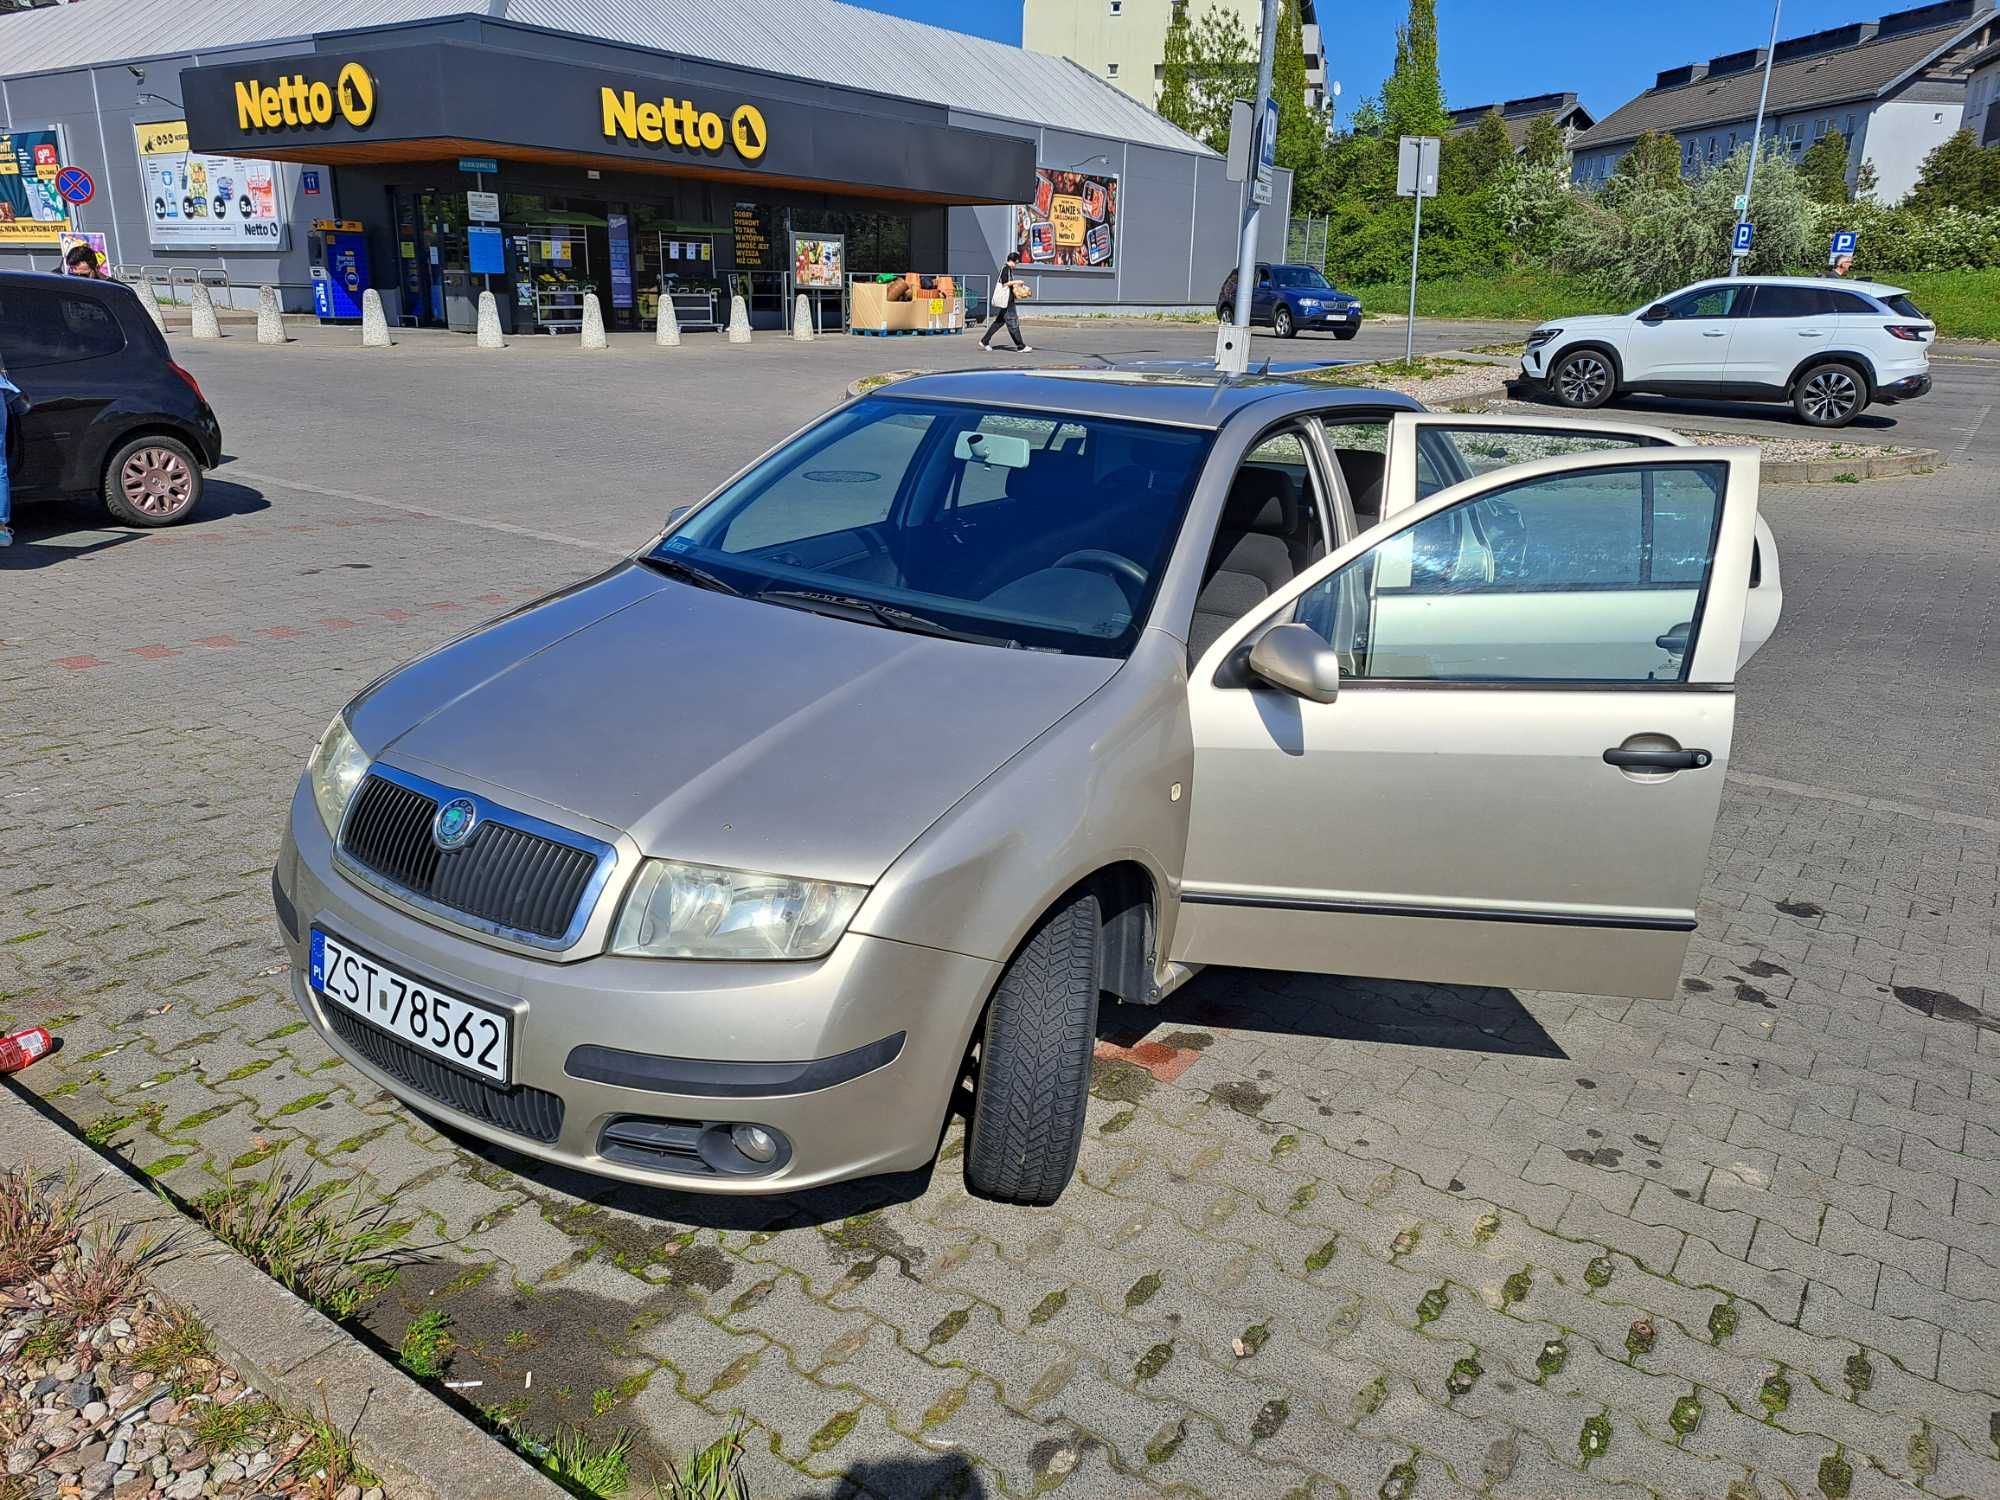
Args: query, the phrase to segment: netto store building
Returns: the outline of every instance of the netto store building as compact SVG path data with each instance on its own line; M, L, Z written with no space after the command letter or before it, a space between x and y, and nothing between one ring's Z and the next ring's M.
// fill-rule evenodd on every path
M360 225L368 276L395 322L463 327L479 287L494 289L513 328L573 328L584 288L596 290L614 326L649 327L660 288L748 292L754 323L778 326L795 291L792 235L840 240L844 270L990 276L1010 247L1023 250L1041 306L1140 309L1207 308L1232 264L1243 196L1219 157L1076 64L826 0L721 5L607 0L493 0L476 14L461 0L233 0L228 6L156 0L94 0L0 18L0 133L16 136L17 171L33 171L26 142L56 140L62 162L91 171L99 191L61 227L103 236L104 253L120 267L222 267L237 288L279 284L289 308L310 308L316 222ZM0 265L54 265L55 243L0 221ZM1266 256L1281 252L1289 186L1284 173L1264 218Z

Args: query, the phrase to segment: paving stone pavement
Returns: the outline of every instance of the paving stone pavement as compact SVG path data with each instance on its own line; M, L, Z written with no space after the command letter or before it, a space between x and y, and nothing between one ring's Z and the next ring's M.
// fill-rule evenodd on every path
M52 1024L65 1048L17 1081L182 1198L276 1170L358 1181L408 1219L425 1258L363 1316L363 1332L389 1346L425 1307L451 1313L468 1399L531 1429L633 1430L642 1469L747 1421L757 1496L1128 1495L1519 1497L2000 1495L2000 808L1993 804L1996 678L1977 639L1999 560L1990 478L1970 467L1845 494L1767 493L1786 561L1787 622L1745 677L1739 742L1681 994L1669 1003L1236 971L1204 973L1161 1010L1106 1013L1079 1180L1052 1211L1004 1209L963 1192L956 1124L934 1171L775 1200L720 1201L612 1187L440 1134L324 1051L287 1001L266 883L292 784L327 715L378 672L514 603L591 571L653 524L664 474L699 489L831 397L826 378L768 357L653 392L657 430L577 419L534 436L524 414L552 364L525 362L463 438L452 354L408 361L336 390L347 357L288 350L282 380L330 382L313 419L249 348L202 355L239 462L198 524L144 537L67 513L32 513L0 570L0 1020ZM1879 714L1869 677L1829 669L1888 640L1928 686ZM610 366L558 401L620 414L641 404ZM1985 599L1937 607L1927 577L1986 578Z

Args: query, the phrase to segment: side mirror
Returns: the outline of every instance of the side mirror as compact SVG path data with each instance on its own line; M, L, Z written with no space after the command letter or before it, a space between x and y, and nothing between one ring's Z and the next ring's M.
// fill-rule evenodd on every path
M667 515L666 524L672 525L681 519L693 509L693 505L681 505L671 508Z
M1657 303L1647 309L1641 316L1641 321L1664 321L1671 315L1666 303Z
M1312 628L1299 622L1273 626L1258 641L1248 657L1250 670L1266 682L1312 701L1330 704L1338 695L1340 679L1339 658L1331 646Z

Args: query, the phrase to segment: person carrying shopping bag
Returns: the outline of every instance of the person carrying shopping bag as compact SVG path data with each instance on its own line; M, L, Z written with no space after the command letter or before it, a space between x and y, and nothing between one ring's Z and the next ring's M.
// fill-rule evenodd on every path
M1003 267L992 296L993 314L988 328L980 341L981 350L991 352L993 338L1004 324L1011 337L1017 352L1032 352L1032 347L1025 343L1019 327L1017 302L1031 293L1026 283L1016 278L1018 263L1014 255L1009 255Z

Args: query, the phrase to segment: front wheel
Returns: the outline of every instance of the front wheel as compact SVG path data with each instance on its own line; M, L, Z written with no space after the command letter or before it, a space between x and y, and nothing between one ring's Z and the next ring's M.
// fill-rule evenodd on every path
M1809 425L1826 428L1842 427L1852 421L1866 405L1866 393L1860 376L1849 365L1829 362L1811 367L1799 379L1794 389L1792 405L1799 419Z
M1356 337L1359 330L1355 327L1349 327L1334 330L1337 340L1350 341Z
M1601 406L1612 396L1615 386L1615 376L1608 357L1594 350L1585 349L1563 357L1549 374L1548 387L1558 404L1577 409L1593 409Z
M1281 340L1295 337L1296 329L1292 313L1287 307L1281 304L1274 309L1272 323L1274 332Z
M1044 1206L1055 1203L1073 1174L1082 1139L1099 1000L1099 910L1096 896L1078 893L1046 915L1014 955L996 986L982 1035L964 1171L968 1189L981 1196L1019 1205Z
M106 465L101 488L102 500L113 519L127 525L152 528L167 525L185 518L198 505L204 488L200 462L184 442L157 434L130 439L115 450Z
M1234 308L1232 300L1219 300L1216 311L1219 322L1227 324L1233 320Z

